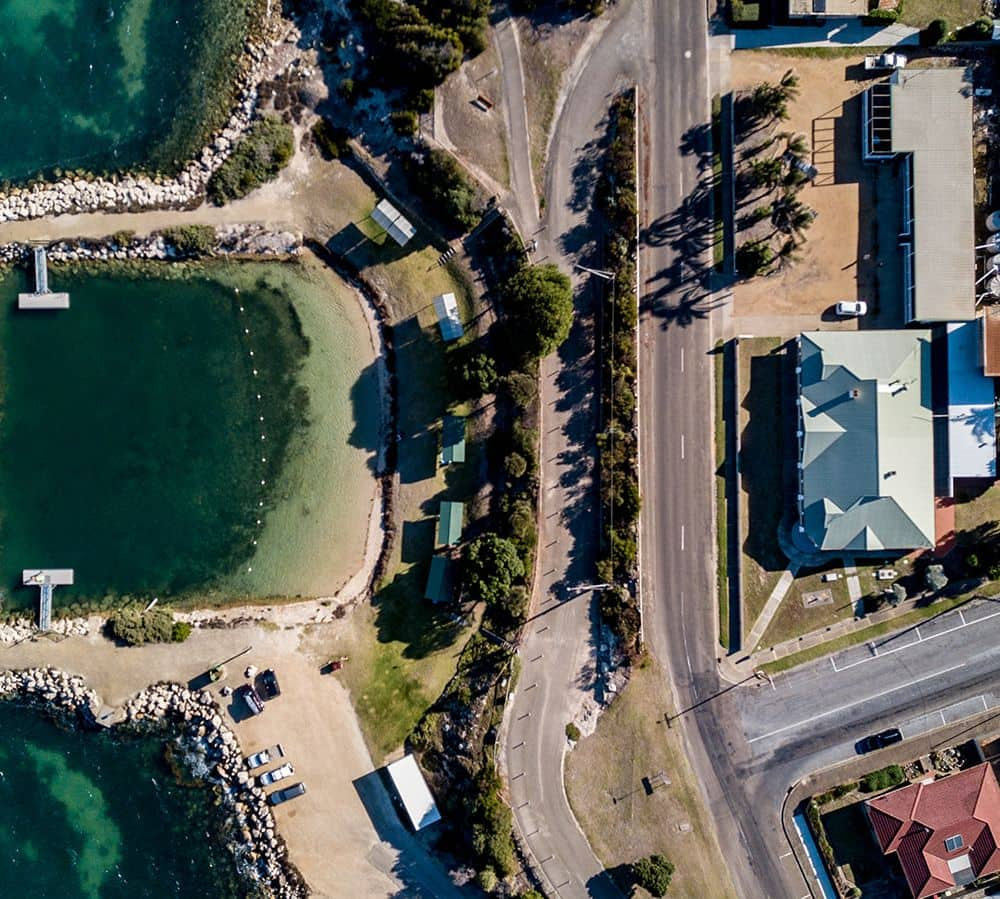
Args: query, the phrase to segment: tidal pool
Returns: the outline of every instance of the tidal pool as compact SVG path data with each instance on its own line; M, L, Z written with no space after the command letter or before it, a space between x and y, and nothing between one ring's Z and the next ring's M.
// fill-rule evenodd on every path
M222 124L229 105L238 58L247 34L249 0L10 0L0 0L0 102L8 135L17 136L0 143L0 180L19 181L57 168L99 170L138 167L171 171L198 151L207 131Z
M0 895L11 897L51 897L55 899L132 899L136 897L190 899L239 897L246 893L232 856L223 846L222 821L209 788L179 785L165 758L165 737L115 738L106 733L82 733L57 726L36 710L0 703L0 800L4 809L4 825L0 832Z
M56 589L57 606L80 600L118 602L122 596L219 598L329 595L361 565L374 485L372 462L380 427L374 349L356 297L334 274L314 260L303 264L256 263L220 264L193 269L153 265L129 274L86 273L50 268L50 286L71 294L71 308L54 312L16 310L16 295L26 280L20 272L0 280L6 313L0 320L0 580L5 605L26 606L36 601L31 590L18 587L23 567L74 568L75 585Z

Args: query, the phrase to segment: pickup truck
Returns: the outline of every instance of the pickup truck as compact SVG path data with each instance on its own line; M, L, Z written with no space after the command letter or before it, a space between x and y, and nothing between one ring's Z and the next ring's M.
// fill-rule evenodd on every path
M905 68L908 59L901 54L888 52L877 56L873 55L865 57L864 66L865 70L894 69Z

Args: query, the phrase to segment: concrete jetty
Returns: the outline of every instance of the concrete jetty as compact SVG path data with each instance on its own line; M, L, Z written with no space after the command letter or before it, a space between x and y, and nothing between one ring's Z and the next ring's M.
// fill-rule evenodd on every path
M18 298L18 309L68 309L70 304L68 293L54 293L49 289L47 274L47 255L44 247L35 247L34 255L35 292L31 293L19 293Z
M54 587L60 585L72 585L74 581L74 569L23 569L22 574L22 583L27 586L36 586L40 587L39 629L43 631L49 630L51 625L51 612Z

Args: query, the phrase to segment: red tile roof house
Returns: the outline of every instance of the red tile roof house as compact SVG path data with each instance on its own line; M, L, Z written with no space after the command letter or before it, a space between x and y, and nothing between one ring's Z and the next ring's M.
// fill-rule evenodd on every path
M865 802L866 811L877 841L885 854L895 853L915 899L935 896L944 891L968 884L982 876L1000 871L1000 789L989 762L944 778L912 784Z

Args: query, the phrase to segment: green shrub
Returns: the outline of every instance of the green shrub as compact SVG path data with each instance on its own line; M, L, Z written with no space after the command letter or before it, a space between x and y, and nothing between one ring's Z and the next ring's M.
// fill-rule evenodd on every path
M498 881L497 875L492 867L487 866L479 872L476 879L479 886L484 892L489 893L496 888Z
M190 635L192 631L192 627L190 623L183 621L175 621L172 627L171 638L172 642L184 642Z
M472 822L471 834L473 849L485 866L492 867L499 876L506 877L515 871L515 856L513 840L513 820L511 810L500 796L501 782L492 765L488 764L476 782L477 794L471 798L472 804L471 814Z
M349 141L350 132L346 129L334 125L324 118L320 118L313 126L312 133L315 142L325 157L332 159L344 157L350 153Z
M493 533L487 533L475 540L466 547L464 560L465 566L465 584L471 595L493 606L503 606L513 586L524 578L525 571L514 542Z
M480 213L475 187L456 160L446 151L434 148L418 160L407 158L406 169L413 190L422 197L441 219L462 232L468 231L479 221Z
M568 739L574 742L578 742L581 738L581 732L574 722L568 722L565 728L565 733Z
M175 248L180 256L203 256L211 253L216 244L216 232L213 226L196 224L171 228L163 230L162 236L167 243Z
M477 398L494 391L497 381L497 375L495 362L492 356L484 352L480 352L471 356L461 364L458 374L460 382L468 393Z
M394 111L390 116L390 121L394 131L399 135L404 136L411 136L417 132L419 123L418 114L412 110L403 110L399 111Z
M760 3L750 2L744 2L744 0L731 0L730 5L730 18L732 23L738 25L759 24L761 19L760 12Z
M674 872L674 865L663 856L657 853L646 858L641 859L631 865L632 873L637 883L655 897L661 897L665 896Z
M527 469L527 462L519 453L513 452L504 459L504 468L507 474L511 479L516 480L524 476Z
M993 19L984 16L958 30L955 37L959 40L968 41L982 41L991 39L993 31Z
M736 267L740 275L744 277L752 277L762 272L773 261L773 252L766 242L760 240L743 243L736 251Z
M274 179L290 160L294 152L294 133L291 127L275 116L265 116L254 123L250 130L241 138L232 154L210 178L206 189L209 200L218 205L243 197L262 184Z
M520 408L527 408L534 402L538 394L538 381L537 376L524 371L517 371L506 376L503 380L504 386L513 403Z
M173 614L167 608L155 607L147 611L139 607L131 606L116 610L107 620L112 636L130 645L141 645L153 642L172 642L174 633Z
M901 765L891 765L869 773L862 778L859 787L860 791L868 793L880 791L904 783L905 775Z
M872 24L882 24L895 22L899 19L900 12L900 8L892 9L884 9L876 8L868 12L866 19L871 20Z
M111 241L120 247L123 247L129 245L135 237L135 231L128 229L122 229L111 235Z

